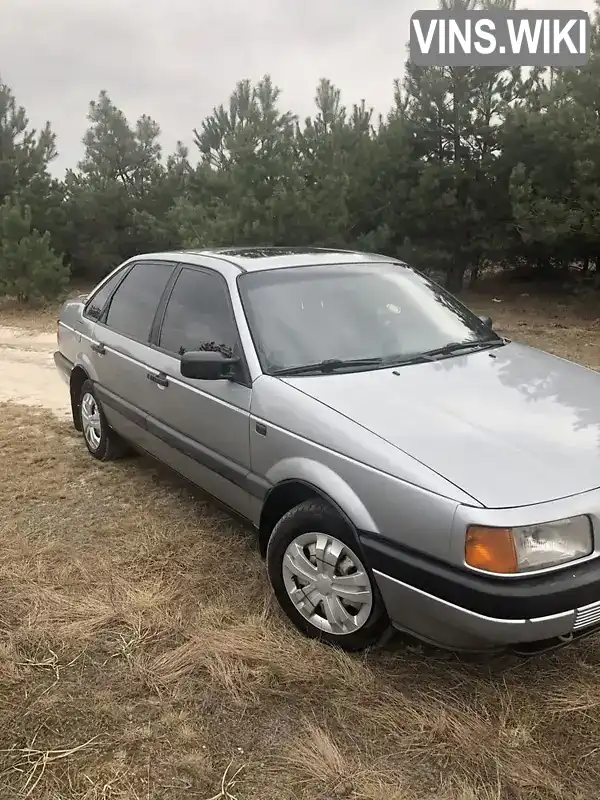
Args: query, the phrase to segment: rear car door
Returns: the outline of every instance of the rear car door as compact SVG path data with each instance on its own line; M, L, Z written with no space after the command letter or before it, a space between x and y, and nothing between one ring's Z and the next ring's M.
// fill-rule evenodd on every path
M249 479L250 466L249 421L251 386L245 362L240 366L233 380L199 380L182 377L180 370L180 356L185 351L223 347L244 359L225 278L213 270L181 265L153 339L155 346L153 365L158 373L156 381L147 388L148 429L157 439L152 446L157 456L230 507L247 516L250 508Z
M95 370L98 394L109 423L115 430L131 441L148 450L149 437L145 421L147 406L144 399L148 396L150 383L148 379L152 357L150 338L161 299L177 266L174 262L150 261L145 260L134 263L116 289L99 315L92 331L91 356Z

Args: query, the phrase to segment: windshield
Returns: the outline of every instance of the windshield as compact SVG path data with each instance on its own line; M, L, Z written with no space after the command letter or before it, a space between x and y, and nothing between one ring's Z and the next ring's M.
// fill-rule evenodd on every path
M403 264L385 263L370 263L285 268L245 273L237 277L241 298L263 371L271 373L326 361L354 361L368 358L369 364L348 364L348 369L377 368L377 360L401 360L459 343L502 342L479 318L428 278Z

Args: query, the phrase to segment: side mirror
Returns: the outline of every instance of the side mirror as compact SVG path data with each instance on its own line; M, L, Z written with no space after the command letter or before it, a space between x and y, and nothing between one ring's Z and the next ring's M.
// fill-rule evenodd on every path
M181 358L180 369L182 376L193 379L206 380L215 380L230 379L232 376L232 369L235 364L239 363L240 358L226 358L221 352L205 351L190 351L184 353Z
M486 328L492 329L493 326L493 322L490 316L480 316L479 318Z

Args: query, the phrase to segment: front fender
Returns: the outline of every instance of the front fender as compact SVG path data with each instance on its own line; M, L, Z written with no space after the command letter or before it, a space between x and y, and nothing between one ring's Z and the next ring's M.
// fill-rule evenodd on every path
M379 533L378 527L362 502L349 484L330 468L319 462L304 457L291 457L282 460L273 466L265 476L271 485L275 486L286 481L296 480L311 486L318 492L324 495L344 513L357 530L362 530Z

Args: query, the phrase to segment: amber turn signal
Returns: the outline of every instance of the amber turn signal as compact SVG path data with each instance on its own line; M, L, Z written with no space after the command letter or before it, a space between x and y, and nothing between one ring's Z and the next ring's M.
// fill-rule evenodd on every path
M481 526L472 526L467 529L465 551L465 561L469 566L489 572L496 573L512 574L518 572L518 560L511 528L493 528Z

